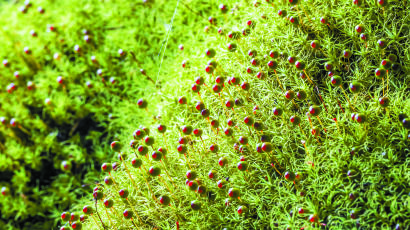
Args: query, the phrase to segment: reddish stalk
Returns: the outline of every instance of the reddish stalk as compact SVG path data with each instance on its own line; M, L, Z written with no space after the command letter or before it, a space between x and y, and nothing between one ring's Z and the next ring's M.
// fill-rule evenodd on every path
M313 129L313 125L309 114L307 111L306 115L307 113L308 120L311 127L311 129Z
M208 87L204 82L205 87L209 90L210 93L212 93L212 91L210 87Z
M322 102L327 113L328 113L328 111L324 101L321 95L317 86L316 84L315 87L317 91L321 101Z
M340 102L337 97L336 97L338 104L343 113L344 113L344 111L342 107Z
M199 98L201 102L203 102L202 98L199 92L197 93Z

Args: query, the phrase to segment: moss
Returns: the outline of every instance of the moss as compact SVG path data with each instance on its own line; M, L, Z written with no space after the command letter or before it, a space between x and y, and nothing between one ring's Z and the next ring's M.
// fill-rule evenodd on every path
M408 12L405 2L391 1L381 8L376 1L363 1L359 8L350 1L263 1L251 3L247 1L226 1L222 11L217 8L221 2L209 1L168 2L160 1L145 3L125 1L107 2L92 1L85 5L77 1L64 0L57 3L38 1L23 14L17 10L18 6L5 3L1 12L3 23L2 57L8 61L0 70L5 79L0 86L12 92L3 91L1 104L7 123L0 132L3 137L0 170L5 173L0 185L11 189L1 204L2 221L8 223L7 228L50 228L69 224L61 221L60 214L64 211L80 212L85 204L93 208L94 215L83 222L83 229L122 228L153 228L214 229L224 228L241 229L286 227L298 228L310 226L312 221L333 228L389 228L408 225L408 177L409 131L404 114L410 114ZM145 137L132 137L136 129L143 129L152 140L144 157L134 148L144 144ZM187 135L183 144L187 151L177 151L184 126L202 130L201 136ZM374 72L393 54L397 59L383 77ZM109 173L99 172L102 162L115 166L110 173L113 183L105 184L102 180ZM191 183L201 190L186 186L186 173L189 169L198 173ZM285 97L287 92L303 92L307 95L298 100ZM164 155L161 161L155 161L149 155L156 150ZM62 161L71 161L71 172L61 171ZM240 197L230 198L228 188L238 189ZM170 197L170 207L160 204L160 197ZM113 208L105 209L103 199L113 200ZM238 101L243 102L228 109L225 101ZM127 199L121 198L118 193L121 188L129 192ZM388 106L381 106L378 100L383 97L389 98ZM34 9L42 4L46 12L40 16ZM205 84L192 89L199 75ZM28 81L34 82L36 90L25 90ZM248 137L247 146L240 146L239 137ZM93 200L93 186L98 186L97 197L103 200ZM132 168L133 157L142 163L141 167ZM126 209L134 218L124 219L121 213ZM28 37L30 29L36 29L38 37ZM237 169L241 162L246 162L247 171ZM289 121L292 116L299 118L297 126ZM215 81L218 75L227 80L223 84ZM31 56L23 52L24 46L30 46ZM147 102L147 106L138 106L139 98ZM245 124L244 117L250 117L253 125ZM109 149L114 140L121 148ZM360 84L360 89L351 89L351 83ZM218 145L217 151L210 151L210 145ZM283 110L280 115L275 114L274 107ZM157 130L158 125L166 126L166 131ZM348 199L351 193L358 195L354 200ZM218 163L218 159L225 159L222 168ZM303 214L296 214L299 208L306 210ZM344 50L349 50L351 55L343 56ZM150 167L161 174L153 173L149 174ZM207 56L207 49L216 51ZM19 71L17 81L13 71ZM361 25L361 31L357 32L356 25ZM90 44L83 40L87 34ZM316 112L308 114L311 106ZM207 176L210 170L215 178ZM236 35L229 38L229 31Z
M59 223L58 216L92 189L94 182L99 180L100 163L117 156L107 143L119 139L127 132L131 114L137 114L138 120L143 119L135 104L139 97L155 90L156 77L158 71L159 53L171 59L179 53L169 49L163 49L163 39L167 32L169 21L173 14L174 6L161 1L149 5L133 1L108 2L92 1L85 4L75 1L66 0L62 1L34 1L21 12L18 8L25 4L21 1L16 4L4 2L0 11L2 27L1 58L3 65L0 70L3 79L0 83L1 110L0 115L3 124L0 128L1 153L0 158L0 186L8 189L10 193L3 197L0 206L1 220L5 229L54 229ZM172 28L174 33L179 34L179 41L185 40L189 36L183 27ZM169 41L168 46L178 47L174 41ZM146 69L145 76L140 73L139 69ZM195 21L189 21L186 26L194 25ZM68 163L71 167L63 168L62 164ZM99 69L103 70L100 77L97 73ZM41 7L45 12L39 12L37 7ZM184 17L179 17L178 21L182 21ZM113 76L116 83L110 81ZM164 66L169 62L165 59Z
M145 96L149 101L146 119L132 126L136 130L140 124L155 128L159 123L168 127L164 134L156 132L149 134L156 139L154 148L166 146L168 152L163 162L155 162L149 157L140 157L143 163L142 169L132 169L126 160L115 174L121 186L129 185L132 200L129 204L120 202L115 187L104 187L108 192L106 196L114 200L117 211L132 207L141 218L124 222L110 211L111 223L104 210L99 213L106 226L126 227L135 225L162 228L172 228L178 225L182 228L237 228L241 229L282 227L287 225L297 228L310 226L309 220L331 227L352 228L359 225L365 228L395 227L397 223L406 223L406 204L386 203L387 199L404 202L408 197L408 192L400 192L405 179L408 149L408 131L395 117L401 113L409 114L408 68L389 72L389 80L376 78L374 71L389 54L396 54L401 67L406 66L409 41L402 32L408 14L401 3L395 2L382 9L370 0L359 8L350 2L301 1L293 8L283 2L261 3L257 8L244 1L224 4L235 8L234 13L225 15L215 10L208 14L217 22L204 31L203 27L210 25L204 22L190 29L197 32L185 46L183 54L175 58L174 64L169 67L173 81L168 81L151 96ZM249 19L253 22L249 32L235 41L237 48L233 53L225 46L232 40L218 34L217 28L222 27L228 31L243 27ZM187 189L185 172L191 169L199 173L193 184L200 184L217 194L213 200ZM185 156L177 152L178 139L184 126L203 129L201 138L190 136ZM226 190L217 187L217 180L225 182L241 191L240 200L230 200ZM221 93L213 93L211 89L217 76L234 77L239 82L226 82ZM148 179L145 172L152 165L162 167L161 177ZM287 100L285 91L304 92L308 95L301 100ZM279 9L285 10L300 23L293 25L276 14ZM237 137L248 136L250 151L241 151ZM366 41L362 41L354 26L362 23L368 36ZM242 107L227 108L224 101L239 99L244 102ZM247 67L252 66L266 75L264 80L247 72ZM261 143L268 135L274 150L265 153ZM161 196L171 197L171 207L162 207L157 200ZM211 75L207 75L205 67L210 59L218 64ZM236 165L243 158L249 163L248 170L242 173ZM237 121L229 136L222 132L228 125L228 119ZM258 127L247 126L242 122L247 115L258 123ZM387 109L379 104L378 98L386 96L391 100ZM340 76L340 88L331 85L331 75ZM381 50L376 42L381 38L389 40L387 47ZM203 77L205 85L191 89L199 75ZM201 214L192 211L192 201L200 202ZM300 125L291 126L289 120L291 116L300 117ZM283 108L282 116L274 116L273 107ZM361 85L359 90L348 90L352 81ZM351 113L359 114L367 120L351 120ZM229 163L220 168L217 160L222 156ZM271 49L283 54L278 58L268 56ZM247 57L247 50L257 50L258 57ZM217 51L212 59L206 56L207 48ZM220 128L211 128L210 120L219 120ZM250 90L242 90L237 85L247 81ZM290 54L299 65L295 67L287 61ZM351 219L351 210L360 210L357 219ZM349 49L352 53L349 59L342 57L343 51ZM220 147L216 154L208 148L214 143ZM217 172L218 179L209 179L207 172ZM199 116L203 109L209 111L209 119ZM130 132L119 141L126 142L133 138ZM356 193L359 197L352 202L348 197L349 193ZM236 210L244 206L247 213L239 215ZM271 59L277 63L271 70L267 64ZM312 40L318 41L320 47L311 48ZM303 214L294 214L301 207L308 211ZM204 108L195 109L198 101L203 102ZM326 16L328 24L320 22L320 16ZM382 189L375 184L390 181ZM390 157L381 157L381 152L391 152ZM308 114L311 104L318 112ZM294 183L292 177L286 181L286 174L295 176ZM189 66L181 66L182 61L189 61ZM183 103L177 104L180 97L187 99ZM134 149L123 150L132 154ZM80 206L89 203L84 199ZM259 63L250 59L257 58Z

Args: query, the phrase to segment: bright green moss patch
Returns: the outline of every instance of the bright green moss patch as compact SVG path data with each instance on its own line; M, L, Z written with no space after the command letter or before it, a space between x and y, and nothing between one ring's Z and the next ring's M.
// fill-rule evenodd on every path
M246 1L228 2L221 9L229 8L228 13L216 9L203 19L209 18L205 28L191 28L197 33L184 46L184 51L167 68L171 70L170 79L151 95L143 97L148 101L145 120L130 124L128 135L119 140L123 144L133 141L133 147L124 146L121 151L127 156L121 159L112 159L119 167L110 173L117 183L110 185L103 184L96 186L105 195L100 199L92 199L91 194L72 209L80 211L84 205L91 205L99 210L83 224L90 229L132 228L187 229L295 229L307 228L354 229L404 229L409 225L408 194L409 121L405 117L410 114L409 85L409 66L408 11L404 2L392 1L381 7L377 1L359 1L360 7L351 1L267 1L250 3ZM133 136L133 130L148 128L147 138ZM155 151L166 150L161 161L155 161ZM119 196L120 188L129 191L126 201ZM104 208L104 199L112 199L112 208ZM157 129L159 125L167 127L165 133ZM213 1L215 7L222 3Z
M159 0L154 4L144 4L140 1L90 1L86 3L77 1L27 1L27 7L23 0L15 3L2 3L0 39L1 50L0 87L1 106L0 149L0 187L4 188L5 196L1 196L0 209L0 224L6 229L52 229L57 227L61 213L66 210L88 192L99 179L100 163L117 155L110 151L109 143L128 133L127 129L130 123L144 118L138 110L136 102L142 96L155 91L154 82L161 83L157 76L160 60L166 65L179 53L174 49L164 49L165 39L176 4L169 4ZM173 34L178 35L178 41L184 41L192 34L185 29L195 24L196 17L192 16L190 21L185 21L185 16L175 18L174 23L180 25L173 27ZM175 48L180 44L174 39L170 39L167 45ZM165 67L161 72L165 74L169 71ZM145 68L145 77L139 70ZM187 16L191 15L186 11L180 11Z
M1 154L2 190L1 215L8 228L51 228L56 225L64 229L285 229L318 228L341 229L405 229L409 224L409 121L410 111L409 88L409 12L405 1L294 1L175 1L171 2L157 1L146 4L124 1L91 1L86 5L72 0L55 3L37 2L23 15L16 5L4 4L4 38L0 42L5 62L0 70L5 80L1 82L4 124L1 128L0 138L5 154ZM35 11L38 6L44 6L44 14ZM65 215L75 213L71 222ZM33 28L37 36L29 35Z

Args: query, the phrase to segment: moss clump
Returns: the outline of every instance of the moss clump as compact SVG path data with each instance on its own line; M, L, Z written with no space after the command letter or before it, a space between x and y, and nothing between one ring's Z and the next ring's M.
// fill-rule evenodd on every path
M2 2L0 11L1 33L0 44L2 48L0 74L2 78L0 85L0 188L4 188L4 196L0 196L0 221L1 229L54 229L60 223L56 218L92 189L94 183L99 180L100 163L117 156L116 152L124 148L116 144L111 151L109 144L129 133L129 124L138 120L142 121L145 115L138 109L137 100L160 87L167 78L158 79L159 63L166 65L181 52L174 49L163 49L167 41L167 47L178 47L175 39L164 40L170 28L169 24L174 13L175 5L159 0L155 4L124 0L112 2L91 1L86 3L72 0L46 1L28 1ZM183 16L173 18L180 26L172 28L173 34L178 34L179 41L184 41L192 35L185 28L195 25L195 20L186 20L192 13L182 10ZM166 75L167 67L160 71Z
M225 1L222 7L216 2L149 2L142 4L125 1L90 5L88 9L72 1L62 1L61 5L45 8L44 18L33 22L33 26L49 30L46 34L37 30L35 45L25 49L12 41L30 44L32 37L23 38L13 35L1 41L5 51L2 71L6 77L13 68L28 72L25 81L3 81L4 89L12 94L5 100L7 131L1 131L8 155L5 159L7 167L20 166L13 156L26 160L27 152L54 152L52 164L59 170L63 161L71 161L71 174L62 174L55 180L53 190L42 189L43 194L53 194L53 198L42 199L31 196L44 207L50 207L45 201L63 200L61 207L73 202L72 211L83 212L87 219L79 217L84 229L122 228L203 229L303 228L325 226L332 228L352 229L359 226L368 229L401 228L409 225L408 198L409 113L409 12L404 1L256 1L252 3L241 1ZM50 128L43 114L48 114L58 124L74 124L77 119L89 115L101 129L86 138L92 142L92 151L76 151L84 147L84 133L64 139L69 147L54 140L41 144L57 128ZM90 171L91 176L82 177L94 159L98 169L103 161L111 166L99 179L109 176L113 182L99 184L83 199L74 199L81 191L75 190L81 183L97 176ZM7 210L7 220L16 212L11 207L17 207L18 195L27 183L26 168L20 167L10 186L3 190L6 195L11 193L1 211ZM34 15L28 5L19 14L24 20ZM22 102L22 111L10 116L17 101ZM29 116L30 107L42 109L37 117ZM157 18L148 15L165 15L166 30ZM186 178L187 170L196 171L196 178ZM67 9L73 9L67 17L59 17ZM59 216L63 210L53 209L53 216ZM38 207L29 212L23 208L25 214L40 212ZM8 56L15 51L22 50L24 54ZM80 35L79 28L87 28L86 34ZM60 222L65 227L72 226L72 222ZM160 152L163 156L159 162L154 159ZM22 28L18 23L2 24ZM113 142L117 143L111 151L108 145ZM138 12L139 20L134 20L134 12ZM82 163L81 173L74 171ZM105 199L113 201L105 207ZM146 26L157 25L149 31ZM73 152L74 160L67 157ZM159 124L167 128L158 130ZM28 84L27 92L21 90Z
M389 228L408 225L409 213L406 206L409 192L406 166L409 153L408 124L405 114L410 114L408 56L410 40L407 36L409 15L404 3L396 1L381 7L376 1L362 1L360 5L347 1L273 1L249 3L245 1L233 2L223 2L232 11L212 11L208 21L201 24L205 29L191 28L198 33L184 46L192 48L174 60L172 79L156 92L161 101L149 96L147 118L137 125L152 127L166 124L166 132L148 134L156 140L151 149L167 148L167 156L159 163L150 157L136 155L142 162L141 168L131 168L130 161L124 161L114 175L120 186L128 186L130 192L129 203L120 202L115 187L103 187L110 192L105 196L118 201L114 206L117 211L132 208L139 217L129 221L122 221L113 210L100 211L102 221L84 223L93 230L104 225L117 228L134 226L158 228L214 229L227 228L243 229L320 227L351 229L360 226L364 228ZM147 172L150 167L162 168L160 177L148 177ZM390 55L396 56L394 63L401 68L394 69L383 62ZM158 199L165 196L170 198L170 206L163 206ZM188 169L197 172L196 178L186 178ZM374 72L378 67L387 73L381 77ZM190 134L196 128L202 131L200 137ZM388 107L380 103L379 98L388 98ZM126 143L133 137L130 133L120 141ZM92 202L101 203L86 198L82 205ZM243 27L247 29L243 34L236 32ZM385 40L382 47L378 42L381 38ZM136 153L134 149L127 149L130 154ZM238 166L247 165L245 172ZM233 107L232 101L242 101ZM149 119L148 115L154 114L155 119ZM246 81L246 88L240 87ZM355 194L352 200L349 194Z

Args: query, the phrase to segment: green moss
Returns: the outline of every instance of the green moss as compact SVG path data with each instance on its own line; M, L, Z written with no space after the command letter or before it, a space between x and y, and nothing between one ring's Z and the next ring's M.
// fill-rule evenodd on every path
M394 53L401 67L409 65L408 52L409 40L405 35L406 28L401 25L408 23L408 15L402 2L394 2L384 9L379 7L372 1L367 1L359 9L350 2L330 1L301 1L293 8L281 1L270 4L261 2L257 8L244 1L223 3L234 8L234 14L224 15L216 10L208 14L218 23L204 31L207 21L190 29L197 33L185 46L184 53L175 58L169 81L149 97L148 114L156 119L146 118L142 124L153 128L160 124L168 126L165 134L151 133L155 140L154 148L166 145L168 154L163 162L156 162L148 156L140 156L142 169L132 169L127 161L114 175L122 186L129 185L131 204L119 203L113 206L119 211L132 206L141 218L123 222L111 212L112 223L105 212L101 211L102 220L106 226L129 227L135 225L168 229L177 226L188 229L218 229L222 228L257 229L289 226L293 228L309 227L309 221L325 224L331 228L355 228L358 223L365 228L381 228L407 224L408 211L405 202L408 198L407 173L408 131L397 118L400 113L408 114L410 106L408 87L410 83L407 68L389 72L389 89L387 93L387 76L383 80L375 77L374 72L382 60ZM230 32L243 27L248 19L254 26L246 36L241 35L236 42L237 46L233 53L225 45L232 41L216 32L219 26ZM203 130L201 137L189 136L185 157L177 152L178 139L184 135L180 129L185 126ZM192 185L199 184L217 196L212 199L189 189L185 183L187 170L195 170L198 174ZM223 89L216 94L210 89L218 76L235 77L235 82L225 82ZM205 73L209 58L205 56L207 48L215 50L213 61L218 64L211 75ZM162 167L161 178L148 178L145 171L152 166ZM340 77L340 87L333 87L324 63L330 63L327 68ZM299 21L295 26L277 15L280 8ZM268 55L271 49L283 54L275 62L275 68L270 69L267 63L273 59ZM368 39L363 42L354 27L363 23ZM239 137L248 137L249 151L240 152ZM285 91L304 93L299 100L290 100L285 97ZM229 199L228 187L240 190L240 200ZM227 108L224 101L238 99L244 102L242 106ZM387 109L379 105L378 99L384 95L391 99ZM205 85L193 90L192 85L199 75L203 77ZM241 158L248 162L248 170L243 172L236 167ZM170 197L170 206L161 206L157 199L162 196ZM350 118L352 113L362 114L367 120L354 121ZM379 49L377 41L382 38L388 40L388 47ZM231 127L227 136L223 131L228 127L228 120L236 120L236 127ZM272 144L272 151L264 152L261 140ZM360 89L350 92L349 86L351 82L360 83ZM247 126L243 121L248 115L257 126ZM200 213L192 212L192 202L200 204ZM298 125L293 126L288 122L292 115L298 118ZM219 120L220 128L211 128L211 120ZM349 212L360 209L357 219L352 219ZM238 87L243 81L249 83L249 91ZM227 184L225 189L218 189L217 180ZM200 115L203 109L209 110L209 119ZM133 138L130 131L121 141L126 142ZM208 149L213 144L219 147L218 154ZM356 193L359 197L351 202L348 193ZM274 115L273 107L282 108L282 113ZM255 50L258 56L248 56L247 50ZM351 52L348 59L342 56L344 49ZM325 16L329 25L320 23L321 16ZM218 165L219 158L226 160L223 168ZM321 45L312 49L311 42L315 40ZM287 59L291 54L295 63L290 65ZM210 169L217 178L208 178ZM303 214L296 214L299 208L306 210ZM251 66L254 71L250 75L246 68ZM266 78L254 76L261 71ZM189 62L189 66L181 67L183 61ZM184 97L183 103L177 103L180 97ZM197 106L199 101L203 102L203 108ZM106 196L118 200L116 195ZM137 122L131 129L139 128ZM85 199L80 206L89 203ZM246 212L237 213L245 207Z
M36 228L50 229L57 225L61 226L60 213L68 210L80 212L85 205L93 208L94 215L83 222L83 229L135 228L139 227L169 229L178 225L183 229L228 229L295 228L308 227L313 222L333 228L354 229L358 223L364 228L390 228L408 225L408 169L409 139L408 122L403 114L410 114L409 85L409 15L405 1L391 1L381 8L376 1L361 1L360 8L349 1L263 1L252 3L245 1L225 1L221 11L217 1L157 1L147 4L123 0L112 2L91 1L87 3L66 0L53 3L38 1L23 15L17 10L18 6L5 3L1 12L3 23L2 56L10 65L0 69L3 77L2 107L7 123L15 116L18 126L2 126L0 139L5 153L0 155L1 186L6 186L10 192L1 203L2 222L7 222L7 228ZM112 185L105 185L101 180L107 175L98 172L103 161L115 166L111 173ZM192 187L186 186L186 173L192 169L197 175ZM92 192L95 180L100 180L98 194L102 200L93 201ZM109 148L114 140L123 146L113 149L129 157L121 158ZM71 172L65 173L60 168L63 161L71 162ZM152 152L157 151L164 155L160 162L152 159ZM45 15L35 13L35 8L44 3ZM113 208L105 209L103 199L111 199ZM89 31L90 44L86 44L82 28ZM381 106L378 100L383 97L389 98L388 106ZM133 135L136 129L146 130L143 137ZM34 82L35 90L25 90L28 81ZM127 199L120 198L119 189L128 191ZM46 32L47 24L55 26L57 32ZM242 101L232 108L226 107L226 102ZM192 89L199 77L205 84ZM161 198L168 197L170 205L161 205ZM30 29L36 29L38 37L29 37ZM30 46L31 56L22 52L25 46ZM234 200L229 195L228 188L235 188ZM223 84L215 81L218 75L227 80ZM138 106L138 99L144 99L148 106ZM202 130L201 135L190 135L194 129ZM134 147L144 145L147 151L140 152ZM247 170L238 169L238 162L243 162ZM125 218L122 214L126 209L133 216ZM165 125L167 130L158 132L158 125ZM333 85L329 75L339 76ZM17 81L13 75L16 69L21 77ZM289 121L292 116L298 118L293 126ZM247 137L247 143L240 143L239 137ZM351 84L360 85L358 90L349 88ZM358 195L354 200L348 199L351 193ZM374 72L378 67L384 74L378 75ZM306 210L303 214L296 214L299 208ZM57 82L57 76L62 76L62 85ZM211 145L218 146L216 151L209 150ZM291 98L285 98L286 92L292 92ZM222 168L218 163L218 159L224 159ZM177 141L186 135L184 144ZM151 167L158 173L148 174ZM228 120L234 121L232 127L228 127ZM177 152L179 143L185 148ZM244 123L245 116L253 122ZM183 126L190 127L184 135ZM361 24L361 32L354 28ZM381 60L389 60L387 66ZM133 139L132 148L127 145ZM93 63L91 56L100 64ZM148 143L143 142L149 134Z
M136 103L139 98L154 91L161 83L157 76L160 60L165 66L178 55L176 39L170 39L167 46L175 49L165 49L165 40L176 5L163 1L158 1L154 4L145 4L133 1L125 1L110 2L92 1L85 3L68 0L63 1L35 1L21 13L19 9L23 2L1 4L0 16L2 38L0 43L2 47L1 58L4 64L0 69L2 80L0 84L1 109L0 116L4 122L0 129L0 186L8 189L9 193L0 201L1 222L4 229L52 229L59 225L59 215L91 190L94 183L100 179L99 172L101 163L117 155L110 147L110 143L129 133L130 122L141 121L146 117L137 107ZM173 34L178 34L178 41L184 41L192 35L184 29L194 24L195 20L186 21L186 16L175 18L175 24L181 25L172 28ZM160 71L166 75L169 69L165 68ZM45 13L38 12L37 7L42 7ZM62 165L72 165L65 169ZM145 69L143 75L139 69Z

